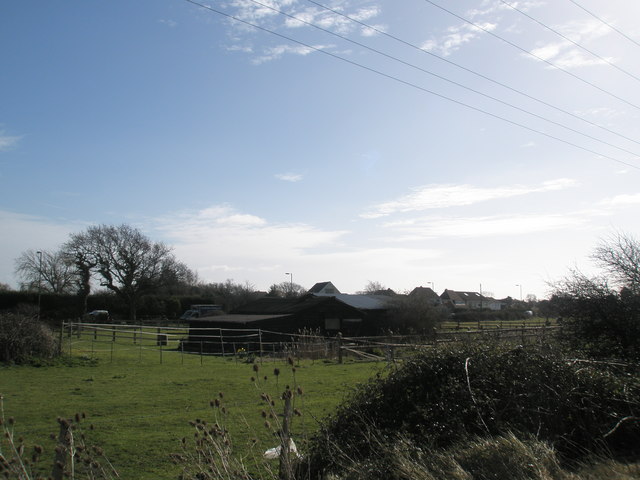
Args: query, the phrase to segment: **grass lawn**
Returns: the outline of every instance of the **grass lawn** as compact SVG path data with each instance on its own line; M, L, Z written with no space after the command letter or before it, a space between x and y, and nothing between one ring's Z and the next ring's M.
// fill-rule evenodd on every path
M351 391L352 387L384 369L385 363L348 363L344 364L304 361L296 365L295 374L285 362L264 359L257 376L250 365L235 358L203 357L165 350L160 364L158 351L117 345L113 356L107 342L92 346L88 339L75 339L71 350L75 359L71 365L41 366L0 366L0 391L3 395L5 417L15 417L15 434L24 437L27 445L38 443L45 447L45 458L52 458L54 443L47 437L58 432L57 416L71 417L76 413L87 413L86 423L94 424L96 430L85 429L91 442L102 447L123 479L173 479L179 472L169 459L169 454L180 452L180 438L192 438L194 430L188 422L199 418L213 421L216 413L208 404L220 391L224 393L224 404L229 412L225 420L235 446L244 452L253 437L259 440L256 448L261 452L278 444L278 440L263 426L261 392L266 392L276 399L286 385L303 387L304 395L295 399L304 416L294 419L293 429L294 437L302 444L304 436L315 430L318 419L329 413ZM282 372L277 379L273 374L275 367ZM92 355L98 363L85 359ZM252 376L258 377L255 383L250 380Z

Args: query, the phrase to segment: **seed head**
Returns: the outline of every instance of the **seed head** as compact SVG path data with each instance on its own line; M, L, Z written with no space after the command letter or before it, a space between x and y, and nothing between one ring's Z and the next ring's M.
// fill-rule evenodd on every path
M278 368L274 368L273 374L277 377L280 373L280 369Z
M259 365L254 363L252 369L253 367L253 371L255 372L258 372L259 368Z

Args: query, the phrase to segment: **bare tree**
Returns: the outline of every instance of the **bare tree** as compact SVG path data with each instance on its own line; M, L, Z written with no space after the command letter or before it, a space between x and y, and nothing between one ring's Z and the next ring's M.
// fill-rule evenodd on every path
M625 287L636 293L640 292L640 242L631 235L623 233L615 233L608 238L602 241L596 248L592 257L601 268L609 275L612 280L620 286Z
M8 284L1 282L0 283L0 292L7 292L12 290L11 286Z
M103 225L89 228L80 238L86 241L86 250L89 255L90 263L94 263L101 285L112 291L123 299L129 306L130 319L135 321L138 302L141 296L155 291L173 282L182 280L190 270L183 264L175 259L170 248L162 243L153 242L138 230L125 224L118 226Z
M20 255L15 261L15 272L20 280L20 289L30 291L37 291L41 289L42 291L57 294L67 294L73 292L74 280L74 271L73 266L68 263L65 256L62 252L56 252L27 250Z
M368 281L363 290L357 292L357 294L367 295L378 294L386 294L391 291L379 281Z
M74 265L75 269L75 275L74 279L78 294L82 303L82 313L87 313L87 301L91 291L91 280L93 272L97 264L97 258L92 240L90 236L86 231L82 233L72 234L70 240L65 243L62 248L63 253L67 262Z
M272 284L267 295L271 297L294 298L304 295L307 291L304 286L291 282L285 281L277 284Z

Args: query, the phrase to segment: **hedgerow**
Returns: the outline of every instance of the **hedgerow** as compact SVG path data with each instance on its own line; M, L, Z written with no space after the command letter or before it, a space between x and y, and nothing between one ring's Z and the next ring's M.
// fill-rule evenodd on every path
M25 363L33 359L51 359L58 353L58 345L51 330L36 318L19 314L0 314L0 362Z
M317 474L340 470L345 461L371 464L372 478L393 479L393 446L403 439L432 450L449 448L470 438L492 438L513 433L525 437L532 436L551 445L565 460L579 459L590 452L615 451L640 456L640 436L637 428L637 414L640 409L640 384L630 373L636 366L609 365L595 362L568 360L560 354L521 347L509 349L485 346L465 346L458 348L429 351L408 362L384 378L374 379L360 388L325 421L310 443L310 454L300 468L315 478ZM625 422L624 418L636 418L636 421Z

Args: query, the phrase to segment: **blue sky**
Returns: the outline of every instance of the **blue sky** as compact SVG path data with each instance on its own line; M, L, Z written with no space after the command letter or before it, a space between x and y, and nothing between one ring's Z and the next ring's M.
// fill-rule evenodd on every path
M259 289L290 279L307 287L330 279L342 292L353 293L374 280L399 291L421 286L490 292L499 297L533 294L544 298L551 283L575 266L591 272L590 253L600 240L619 230L639 237L640 169L640 3L626 0L469 1L415 0L208 0L205 8L185 0L49 0L45 2L2 2L0 13L0 281L15 286L14 260L24 249L54 250L71 234L94 224L133 224L153 239L172 245L178 258L197 271L201 280L249 282Z

